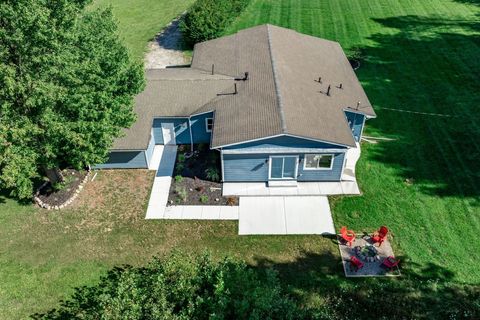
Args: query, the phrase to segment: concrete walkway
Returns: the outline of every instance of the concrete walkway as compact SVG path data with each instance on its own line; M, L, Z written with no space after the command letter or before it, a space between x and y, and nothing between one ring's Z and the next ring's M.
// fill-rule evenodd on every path
M223 196L281 196L312 196L335 195L360 195L360 190L356 181L340 181L338 182L298 182L297 186L289 187L268 187L267 183L262 182L240 183L242 182L228 183L223 183Z
M153 154L149 169L155 168L157 170L151 192L145 219L186 219L209 220L238 220L239 214L239 206L167 206L168 198L176 156L177 146L173 145L156 145Z
M261 197L240 197L239 235L276 235L299 234L335 234L335 231L328 201L326 196L265 196Z
M161 152L160 159L152 188L146 215L146 219L162 219L164 215L166 205L167 205L168 198L174 166L176 157L177 147L176 145L167 145L163 146L155 146L154 153L157 152L157 157L159 152Z

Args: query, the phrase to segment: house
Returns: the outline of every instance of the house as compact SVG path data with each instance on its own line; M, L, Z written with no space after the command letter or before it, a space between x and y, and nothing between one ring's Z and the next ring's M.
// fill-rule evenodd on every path
M235 34L196 44L194 50L191 66L187 68L171 68L146 71L147 85L143 93L136 97L135 108L138 118L132 127L124 131L125 135L115 141L107 162L97 166L101 168L148 168L155 145L208 143L211 149L218 151L221 155L223 182L266 182L268 186L296 185L297 182L354 180L355 164L360 154L360 141L366 120L375 117L375 113L339 43L301 34L292 30L270 25L262 25L240 31Z

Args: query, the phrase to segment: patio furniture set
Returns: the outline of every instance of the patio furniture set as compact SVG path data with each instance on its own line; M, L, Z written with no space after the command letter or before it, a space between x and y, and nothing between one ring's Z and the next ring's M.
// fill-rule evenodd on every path
M376 263L380 262L381 258L378 252L378 250L387 239L389 231L387 227L382 226L373 235L361 237L364 241L362 246L358 245L354 247L347 261L350 267L350 270L356 273L364 267L366 263ZM344 242L346 246L351 247L357 240L357 236L354 231L348 230L346 226L343 226L340 231L340 239ZM392 254L383 258L380 265L383 268L389 271L398 266L400 260L395 258Z

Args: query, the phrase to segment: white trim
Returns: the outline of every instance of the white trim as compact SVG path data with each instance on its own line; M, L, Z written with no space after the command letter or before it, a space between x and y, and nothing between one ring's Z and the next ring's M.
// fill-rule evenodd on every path
M307 148L299 148L288 150L277 148L264 148L262 149L249 149L245 150L237 149L223 149L225 154L288 154L290 153L295 154L318 153L346 153L349 149L327 149L311 148L313 149Z
M188 122L190 137L190 150L191 152L195 151L193 149L193 138L192 131L191 120L192 119L188 118Z
M147 155L147 150L146 150L142 153L144 153L144 156L146 161L147 169L149 168L149 161Z
M347 155L345 152L343 160L341 173L340 177L342 177L344 173L345 168L346 170Z
M274 181L283 180L297 180L298 174L299 155L282 155L280 156L269 156L269 161L268 180L276 180ZM284 158L285 158L288 157L294 158L296 159L295 163L296 163L295 169L294 176L293 178L283 178ZM282 171L282 178L272 178L271 175L272 158L283 158Z
M189 118L198 116L209 113L212 113L216 110L209 110L211 111L200 112L202 113L193 114L188 117L191 117Z
M373 118L377 118L377 116L375 115L368 115L364 113L363 113L359 110L352 109L348 108L345 108L342 110L347 111L353 113L360 114L364 116L369 119ZM373 110L373 105L372 108Z
M211 118L205 118L205 129L207 133L211 133L213 130L214 123L214 119L213 117ZM208 120L211 120L212 121L211 126L213 128L209 129L208 128Z
M308 171L313 171L328 170L332 170L335 156L334 154L324 154L310 153L306 153L305 155L304 153L303 170ZM317 156L315 155L325 156L329 156L333 157L331 158L330 167L328 168L307 168L306 165L307 161L306 160L306 156L308 155L312 155Z
M223 152L222 150L218 150L220 151L221 161L221 167L222 179L222 183L224 180L224 161Z
M238 145L253 142L260 141L269 139L284 136L288 136L301 139L306 140L324 143L341 146L348 148L351 148L355 146L351 146L338 143L331 142L323 140L318 140L313 138L309 138L290 134L289 134L284 133L280 134L259 138L248 140L243 141L230 144L222 145L214 147L215 149Z

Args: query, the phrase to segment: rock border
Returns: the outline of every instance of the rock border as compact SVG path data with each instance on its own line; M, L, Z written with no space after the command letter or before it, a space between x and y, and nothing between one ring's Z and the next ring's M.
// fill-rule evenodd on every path
M86 175L73 194L70 198L60 205L58 205L52 206L42 201L38 196L39 194L41 189L45 187L48 183L48 181L44 182L37 190L35 193L33 198L35 203L40 207L49 210L59 210L64 208L72 203L78 196L86 183L87 182L91 172L91 170L88 170Z

